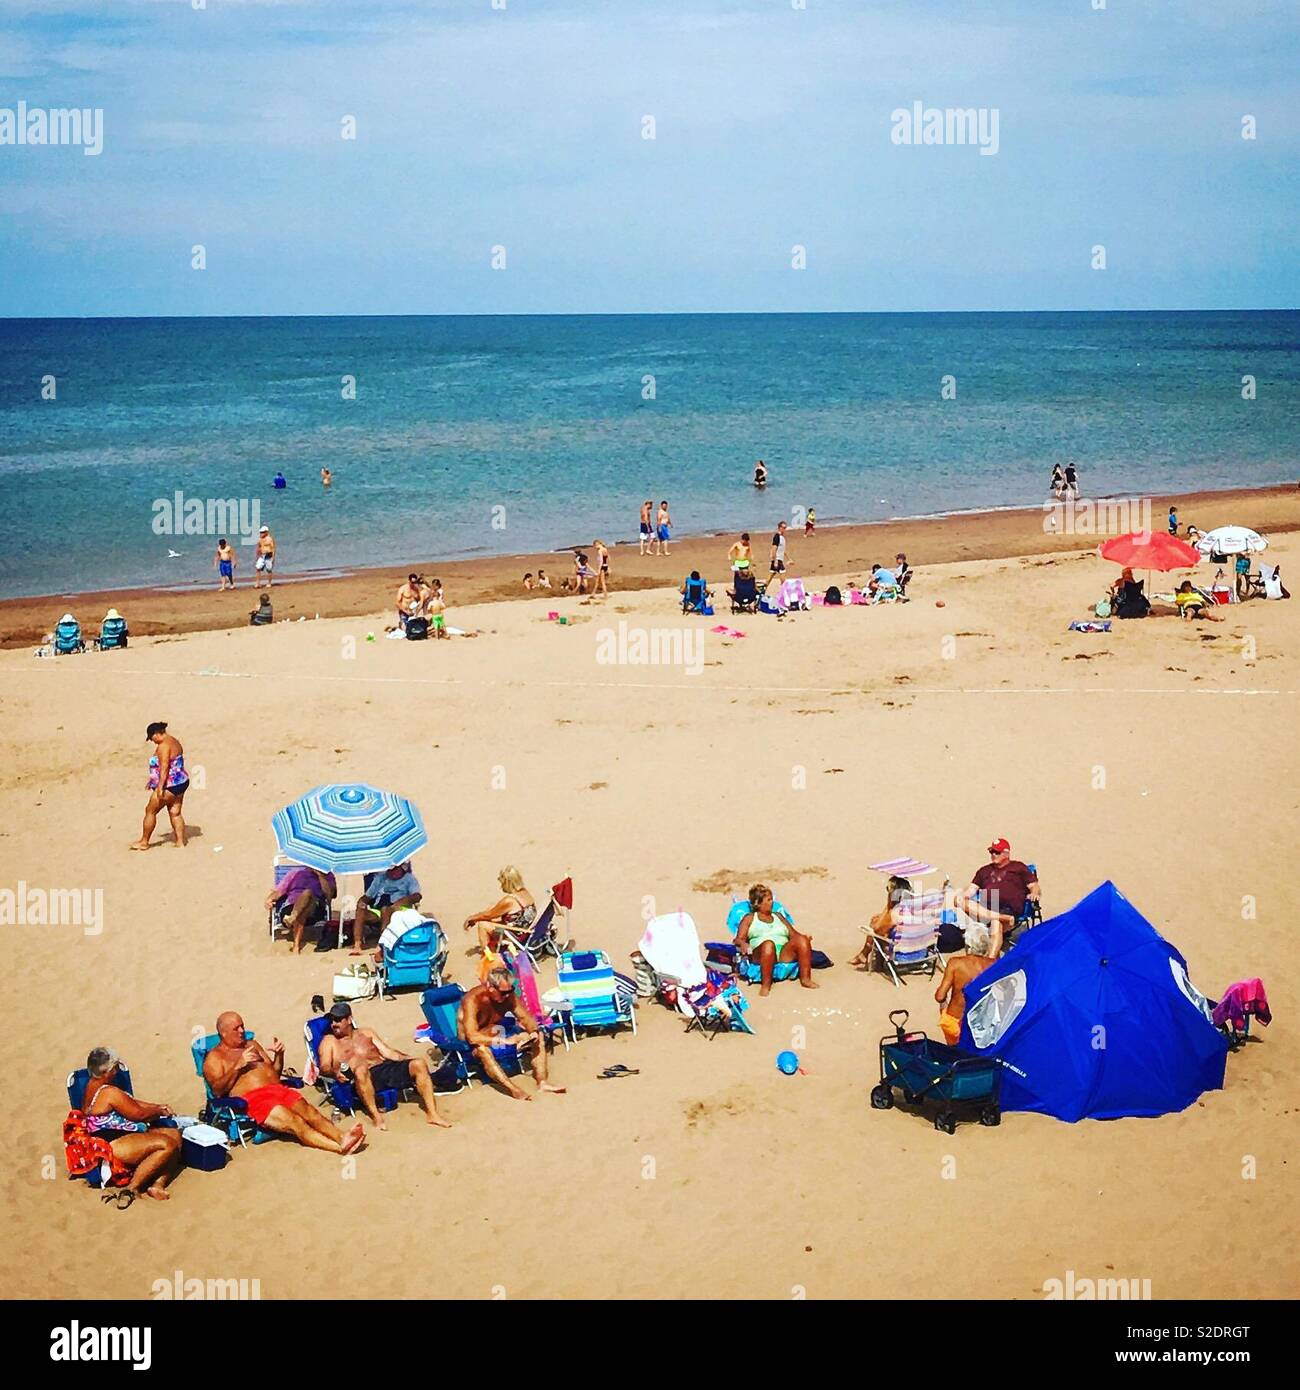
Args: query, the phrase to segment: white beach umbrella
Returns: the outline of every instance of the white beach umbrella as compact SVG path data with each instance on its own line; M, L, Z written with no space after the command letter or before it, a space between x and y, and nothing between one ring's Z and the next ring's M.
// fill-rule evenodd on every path
M1217 528L1198 537L1194 545L1204 555L1215 553L1223 555L1248 554L1261 552L1268 547L1268 540L1251 529L1230 525Z

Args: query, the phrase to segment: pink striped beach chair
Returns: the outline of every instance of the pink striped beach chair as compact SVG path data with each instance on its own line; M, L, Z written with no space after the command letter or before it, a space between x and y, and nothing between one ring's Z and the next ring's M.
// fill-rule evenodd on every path
M938 937L945 897L943 889L910 896L901 900L895 909L897 921L886 940L873 934L871 938L873 949L896 987L905 983L905 975L912 973L922 973L931 978L937 968L946 968L946 962L938 947Z

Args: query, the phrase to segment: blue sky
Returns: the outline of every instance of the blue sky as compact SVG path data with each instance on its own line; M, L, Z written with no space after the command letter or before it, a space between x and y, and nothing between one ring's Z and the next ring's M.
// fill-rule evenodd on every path
M0 107L102 107L105 150L0 145L0 315L569 312L1288 307L1300 304L1300 8L1291 0L1105 0L910 0L643 0L432 0L210 0L197 12L188 0L0 0ZM1000 150L892 144L890 112L918 101L929 107L997 108ZM190 269L191 245L206 247L207 270ZM1107 269L1090 268L1093 245L1106 246ZM1257 119L1258 139L1241 139L1242 116ZM505 245L507 269L491 269L492 246ZM357 119L356 141L339 138L345 115ZM807 269L790 268L794 245L806 246ZM655 117L656 140L642 139L643 116Z

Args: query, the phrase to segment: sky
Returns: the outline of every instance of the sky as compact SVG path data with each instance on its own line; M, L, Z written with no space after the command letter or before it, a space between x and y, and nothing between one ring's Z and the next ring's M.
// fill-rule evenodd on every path
M67 146L0 144L0 316L1018 310L1296 307L1300 300L1300 5L1290 0L429 0L0 0L0 139L6 110L61 107L102 109L102 154ZM914 104L997 113L997 153L968 144L897 144L894 112Z

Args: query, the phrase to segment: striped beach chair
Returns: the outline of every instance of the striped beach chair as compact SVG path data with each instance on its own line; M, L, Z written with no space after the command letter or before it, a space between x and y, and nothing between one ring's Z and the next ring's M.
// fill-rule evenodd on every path
M628 1025L636 1034L635 986L615 972L604 951L592 950L579 952L567 951L562 953L558 968L558 989L570 1003L569 1022L574 1032L579 1029L615 1028Z
M896 986L904 984L908 973L923 973L932 978L936 968L945 968L946 962L938 948L938 938L945 898L943 889L903 898L895 909L897 924L891 929L888 939L872 934L871 941L876 955Z

